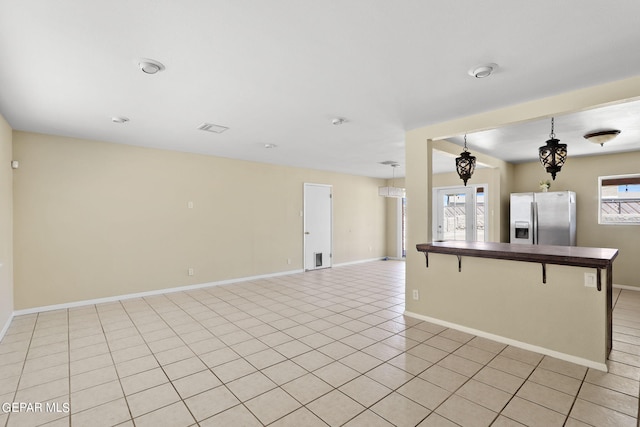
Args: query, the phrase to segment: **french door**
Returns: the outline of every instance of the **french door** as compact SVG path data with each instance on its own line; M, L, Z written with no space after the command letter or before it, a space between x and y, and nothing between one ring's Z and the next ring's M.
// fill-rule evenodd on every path
M434 196L433 203L434 212L433 217L433 240L438 241L450 240L469 241L486 241L485 216L485 186L466 186L464 187L456 187L436 188L432 191Z

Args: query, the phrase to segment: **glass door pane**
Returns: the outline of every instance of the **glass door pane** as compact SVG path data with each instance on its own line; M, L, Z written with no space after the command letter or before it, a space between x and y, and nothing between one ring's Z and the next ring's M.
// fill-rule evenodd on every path
M434 204L437 210L434 216L434 236L435 240L461 240L472 241L476 240L475 229L475 207L474 188L470 187L461 187L459 188L451 188L437 189L436 194L436 200Z
M476 241L485 242L486 240L485 213L486 209L485 210L486 203L485 205L486 196L485 192L484 187L476 187L476 195L475 199L476 209L475 207L476 217L475 221L476 227Z

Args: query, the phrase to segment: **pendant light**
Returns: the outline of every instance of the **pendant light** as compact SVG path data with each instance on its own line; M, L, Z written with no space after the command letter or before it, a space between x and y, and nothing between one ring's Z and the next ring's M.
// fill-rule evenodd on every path
M546 145L539 148L539 159L546 171L552 175L554 181L556 177L556 174L560 171L566 160L567 156L567 144L558 144L559 140L555 138L554 127L554 119L552 116L551 121L551 128L550 139L546 141Z
M476 161L476 157L469 154L467 147L467 136L465 133L464 140L464 150L459 157L455 158L457 172L459 176L463 181L465 186L467 185L467 181L470 179L474 172Z
M388 164L393 168L391 186L379 187L379 194L380 196L396 198L402 198L406 197L406 192L404 188L395 187L395 168L399 166L399 164L394 162L382 162L382 164Z

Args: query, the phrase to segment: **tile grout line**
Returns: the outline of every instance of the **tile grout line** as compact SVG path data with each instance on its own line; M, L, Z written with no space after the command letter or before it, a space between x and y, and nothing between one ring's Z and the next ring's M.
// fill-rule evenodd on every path
M570 408L564 421L563 426L569 421L571 413L578 399L578 397L586 380L589 371L589 367L585 372L583 376L577 391L574 397Z
M156 355L149 345L149 343L138 327L138 326L124 304L120 300L120 306L133 325L136 330L144 342L153 357L165 376L166 376L169 383L179 398L179 401L183 403L197 425L198 421L176 388L163 366L157 358ZM170 330L175 333L173 329L157 311L144 297L140 298L155 312ZM140 417L154 412L163 408L156 408L144 414L137 415ZM156 385L147 389L141 390L131 394L139 393L157 387ZM123 393L128 406L130 405L123 387ZM135 426L135 420L130 410L131 420ZM176 334L183 343L184 341L179 334ZM118 377L120 378L119 372ZM132 375L137 375L137 373Z
M121 378L116 368L116 363L113 357L112 351L108 341L106 332L104 328L104 324L102 318L98 309L96 305L93 305L96 315L98 321L108 350L109 356L112 362L114 370L118 379L118 383L122 392L124 400L128 410L130 418L133 424L133 418L130 407L125 395L124 389L122 385ZM101 406L118 400L120 399L118 398L108 402L104 402L96 406ZM87 408L86 410L94 409L92 408ZM93 386L86 389L88 389L96 386Z
M13 394L13 400L14 402L20 387L20 383L22 382L24 371L26 364L28 354L32 344L37 324L40 314L38 313L33 323L33 327L31 332L31 336L29 339L29 343L25 352L21 370L18 381L16 385L15 390ZM8 426L12 416L15 412L10 412L5 424L5 427Z

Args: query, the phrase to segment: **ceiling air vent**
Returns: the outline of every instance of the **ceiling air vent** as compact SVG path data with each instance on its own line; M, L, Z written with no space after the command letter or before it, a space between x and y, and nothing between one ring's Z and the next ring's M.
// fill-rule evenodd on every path
M198 131L199 130L220 134L229 129L228 127L213 124L209 123L204 123L197 127Z

